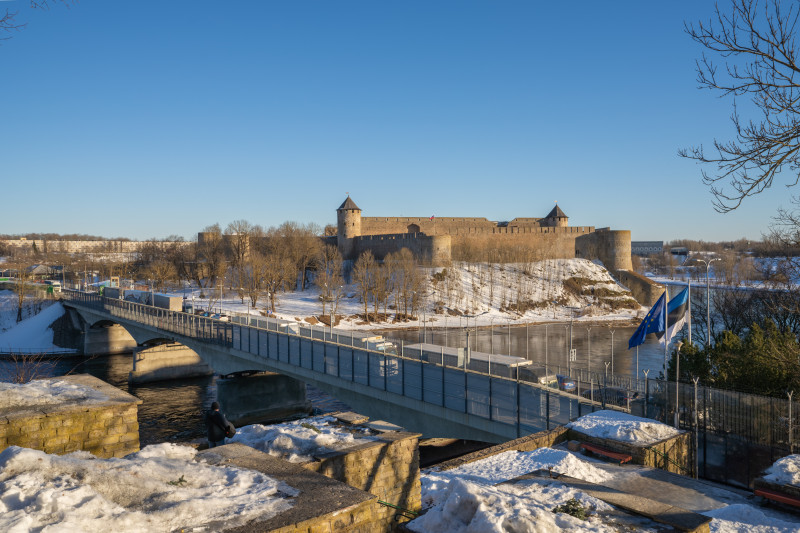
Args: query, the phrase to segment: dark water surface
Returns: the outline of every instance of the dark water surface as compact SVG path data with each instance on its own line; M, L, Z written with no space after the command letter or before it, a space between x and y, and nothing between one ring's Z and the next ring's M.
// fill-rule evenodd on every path
M202 412L210 407L211 403L217 399L216 376L174 380L138 385L129 385L127 379L132 366L132 354L123 354L91 358L79 357L65 357L42 364L39 377L64 375L68 373L90 374L143 400L138 412L141 445L172 441L187 441L205 437L205 427L202 420ZM318 413L350 410L348 406L312 387L307 387L307 396ZM13 368L12 361L0 359L0 381L10 381Z

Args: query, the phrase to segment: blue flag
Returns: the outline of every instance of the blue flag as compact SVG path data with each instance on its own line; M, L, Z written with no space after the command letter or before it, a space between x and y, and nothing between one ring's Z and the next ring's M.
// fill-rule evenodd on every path
M629 349L643 344L648 333L653 333L664 332L666 329L666 290L648 313L637 329L629 340Z

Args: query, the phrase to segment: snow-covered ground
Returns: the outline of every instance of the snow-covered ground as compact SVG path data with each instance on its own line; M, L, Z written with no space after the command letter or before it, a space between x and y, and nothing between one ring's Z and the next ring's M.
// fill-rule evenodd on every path
M795 485L800 486L800 455L795 454L783 458L775 462L766 472L765 480L777 484Z
M72 402L79 402L83 405L102 402L108 399L106 395L92 388L57 379L50 379L46 380L35 380L25 384L19 384L0 382L0 409L18 407L30 407Z
M217 531L224 527L240 526L256 518L268 519L292 507L297 491L284 483L252 470L214 466L195 461L196 450L191 447L165 443L146 447L139 452L120 459L99 459L84 451L61 456L13 446L0 453L0 531L15 533L34 531L94 532L99 531L133 532Z
M465 263L454 263L442 281L432 283L419 311L417 320L368 324L356 315L363 314L364 309L355 284L344 285L340 290L341 297L337 305L337 326L347 329L383 329L397 327L422 327L425 320L427 327L455 326L459 321L459 315L468 317L469 325L487 326L493 323L513 324L538 323L569 320L575 314L576 321L632 321L647 312L637 305L632 309L611 310L608 305L598 303L601 299L623 301L633 299L627 289L616 283L602 266L583 259L560 259L521 264L494 265ZM221 301L213 289L201 290L195 286L164 293L176 296L184 296L198 307L220 309L225 312L259 315L266 310L267 299L257 301L257 309L252 309L247 300L243 304L235 291L225 290ZM321 314L320 291L313 285L305 290L280 293L275 317L291 320L304 320ZM581 279L586 294L577 295L564 288L564 282L571 278ZM528 310L523 313L508 310L509 306L519 301L539 304L538 308ZM442 272L443 268L426 268L427 278ZM446 310L436 314L437 303ZM212 298L200 299L202 293ZM598 296L592 297L592 288ZM326 314L331 311L327 303Z
M368 441L376 439L368 429L351 428L344 426L331 416L318 416L300 420L267 426L258 424L246 426L239 429L233 438L226 439L226 443L236 442L296 463L312 460L314 455L345 449Z
M409 523L409 528L419 533L453 532L457 533L522 531L553 532L561 531L608 532L626 530L653 531L651 522L617 512L610 505L555 480L533 479L507 484L501 483L535 470L549 470L587 481L611 486L616 478L625 478L627 482L637 486L636 476L646 479L648 470L628 467L615 472L601 469L598 462L561 449L543 448L530 452L507 452L468 464L452 470L437 472L435 468L422 473L422 501L427 513ZM774 510L762 509L739 496L731 493L729 499L742 503L719 503L719 508L698 511L712 518L710 528L713 533L787 533L800 531L800 521L793 521L791 516ZM578 499L589 512L590 516L585 522L566 514L553 512L554 508L567 502L572 498Z
M0 333L0 353L50 353L57 352L62 353L75 351L53 345L53 331L49 326L65 313L62 303L56 302L35 315L20 322Z
M17 325L16 321L18 309L18 296L14 291L3 289L0 292L0 333ZM22 317L24 319L31 317L43 309L54 303L54 300L48 300L30 296L26 296L23 302Z
M18 532L35 530L70 531L114 530L122 533L130 531L218 530L221 524L232 528L259 516L266 518L289 508L295 490L259 473L233 468L216 467L194 461L195 449L173 444L158 444L121 459L100 460L84 452L62 456L12 447L0 453L0 531ZM609 469L602 462L559 448L545 448L527 452L509 451L442 472L434 468L421 472L422 503L427 512L407 525L418 533L465 533L578 531L582 532L657 531L650 521L624 513L601 501L556 480L536 478L508 484L504 482L536 470L548 470L610 487L617 478L630 482L638 476L646 481L648 469L633 467ZM275 454L291 457L350 447L368 434L355 434L335 423L333 417L314 417L275 426L250 425L239 429L233 440ZM760 509L741 496L716 487L708 493L716 497L717 508L699 511L712 518L712 533L786 533L800 531L800 521L772 509ZM589 512L588 521L552 511L575 497ZM645 426L631 426L629 436L637 443L652 433Z
M615 440L623 442L641 445L652 444L675 436L680 433L677 429L657 421L638 417L622 412L607 410L601 410L581 417L566 426L589 436Z
M547 470L599 484L611 484L618 477L636 485L636 476L646 478L649 470L630 467L617 471L602 469L604 463L560 448L544 448L528 452L508 451L446 471L437 471L436 467L422 472L422 505L428 512L408 524L411 530L421 533L487 533L517 531L554 532L558 531L615 532L622 530L648 531L652 522L622 513L605 503L555 480L535 479L509 484L502 483L537 470ZM347 448L364 435L356 435L336 424L333 417L313 417L307 419L271 426L254 425L240 428L233 440L273 454L301 460L300 455ZM800 531L800 521L793 522L786 514L752 505L738 495L716 487L711 493L725 492L729 501L742 502L729 505L718 503L720 507L703 513L712 518L711 531L715 533L786 533ZM615 412L595 412L576 421L599 435L611 435L615 424L626 428L617 432L631 442L643 443L673 435L675 430L668 426L652 428L650 421L628 416L618 419ZM553 509L575 497L590 511L591 517L585 521L563 513L554 513Z

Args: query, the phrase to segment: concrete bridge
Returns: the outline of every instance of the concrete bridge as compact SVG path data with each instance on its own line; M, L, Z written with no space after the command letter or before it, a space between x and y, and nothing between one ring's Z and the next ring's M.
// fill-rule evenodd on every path
M349 332L262 318L248 325L222 321L78 291L64 291L63 304L75 310L88 325L106 324L124 328L139 345L162 342L179 343L192 349L220 375L256 370L274 372L313 385L375 420L385 420L429 437L443 437L500 442L569 422L573 418L594 409L572 395L519 379L519 369L491 361L485 371L472 370L453 350L430 345L402 346L398 355L372 350Z

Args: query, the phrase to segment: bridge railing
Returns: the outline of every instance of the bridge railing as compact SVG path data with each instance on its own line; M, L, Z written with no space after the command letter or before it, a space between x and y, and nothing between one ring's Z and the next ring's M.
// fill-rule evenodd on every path
M471 360L433 345L395 346L396 352L376 349L370 340L357 336L350 331L265 317L236 317L231 321L163 309L148 305L73 291L64 291L63 298L94 309L101 309L113 316L153 327L165 332L249 353L259 358L277 361L336 378L414 399L430 404L480 417L516 428L516 435L522 435L546 429L553 424L565 424L577 416L604 407L601 403L521 379L518 366Z

